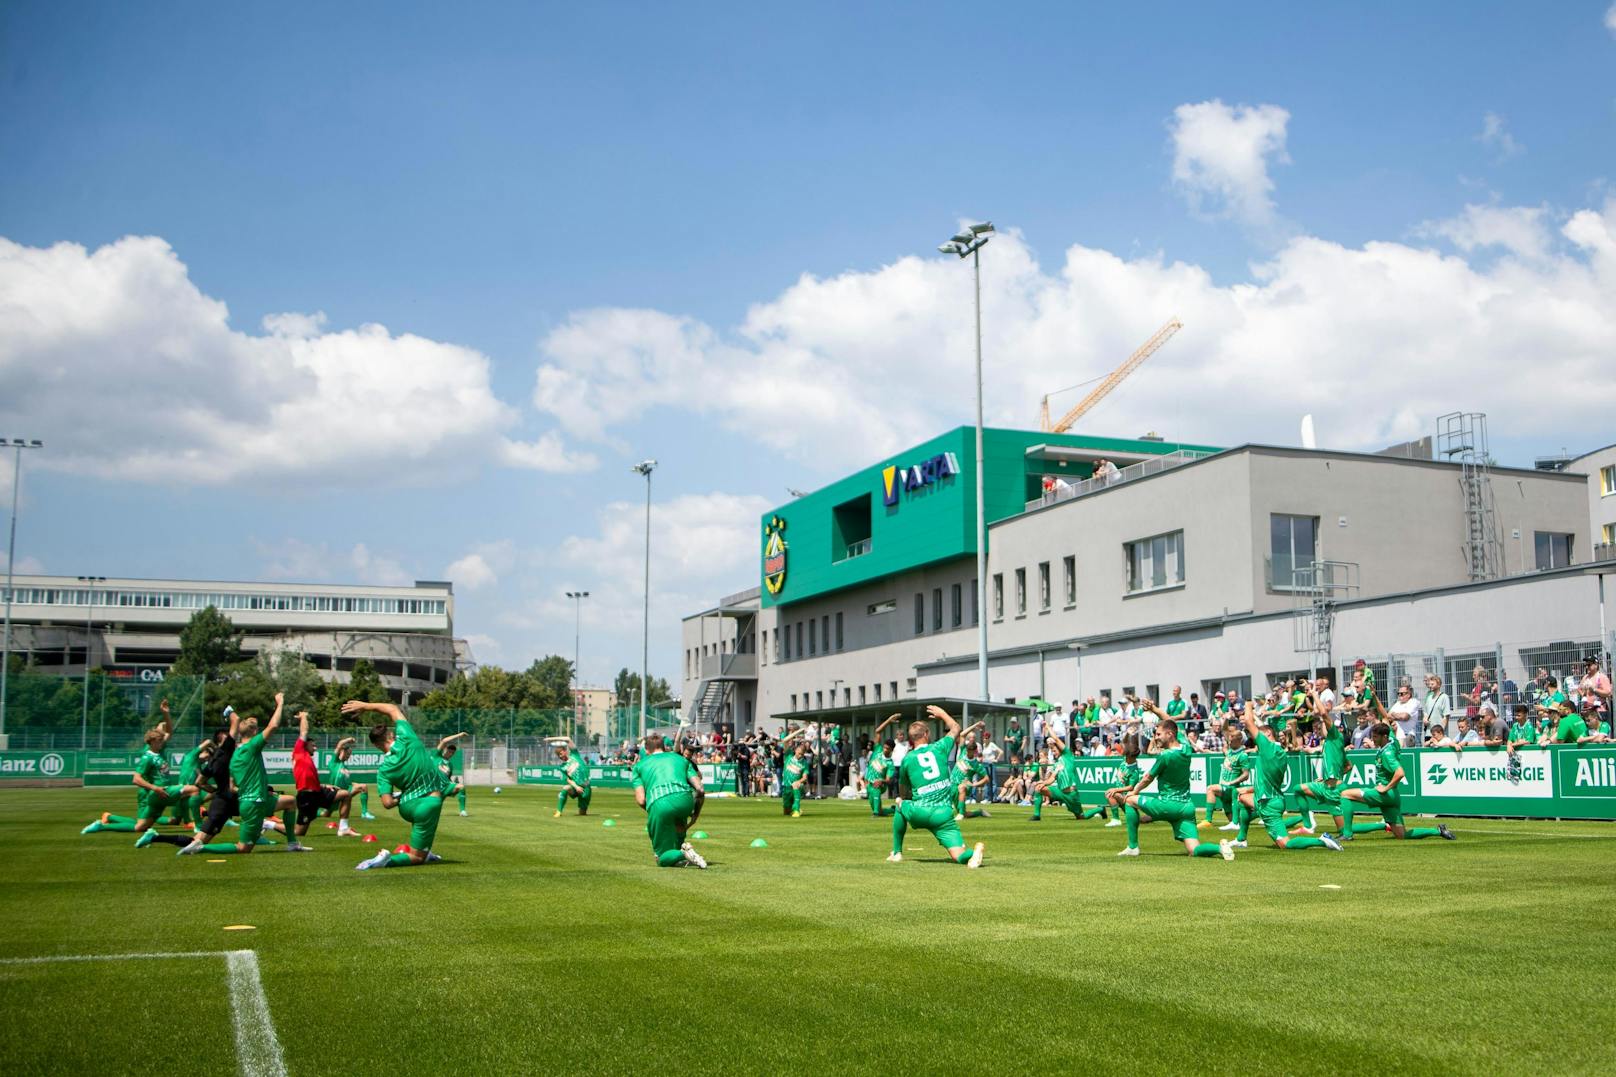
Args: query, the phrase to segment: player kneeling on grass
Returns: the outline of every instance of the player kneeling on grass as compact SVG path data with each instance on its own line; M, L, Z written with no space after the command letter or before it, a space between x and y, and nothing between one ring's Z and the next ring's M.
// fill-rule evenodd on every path
M1118 856L1139 857L1138 830L1140 824L1161 820L1169 823L1191 857L1221 857L1226 860L1234 860L1232 844L1226 840L1216 844L1200 842L1197 837L1196 809L1191 796L1191 753L1178 738L1178 728L1175 719L1163 717L1158 722L1156 737L1161 747L1148 774L1136 782L1125 798L1124 817L1128 832L1128 845ZM1153 783L1157 785L1158 795L1141 797L1141 792Z
M974 791L984 788L989 780L986 769L979 763L979 750L975 738L975 730L984 724L979 722L962 732L960 739L963 747L956 759L951 772L951 780L955 782L954 799L954 818L956 822L969 818L988 817L988 812L984 809L966 811L966 798Z
M293 747L293 771L296 788L296 821L294 833L298 840L305 836L310 824L321 811L336 808L339 812L339 836L350 836L355 833L349 825L350 793L333 785L324 785L320 782L318 768L308 746L308 713L301 710L297 716L299 720L299 736Z
M1444 823L1436 827L1404 828L1399 789L1407 777L1400 760L1400 748L1383 716L1371 729L1371 740L1378 752L1375 760L1376 782L1373 788L1348 788L1341 791L1341 807L1344 819L1341 841L1351 840L1359 834L1385 830L1394 838L1415 840L1436 836L1449 840L1457 838ZM1353 824L1354 807L1360 804L1381 811L1382 822Z
M346 765L352 754L357 739L349 737L339 741L334 750L332 760L327 776L329 784L350 794L350 798L357 796L360 806L362 820L374 820L375 816L368 810L368 786L362 783L355 783ZM339 829L339 836L357 836L357 832L344 827ZM325 814L331 814L328 809Z
M1077 756L1068 742L1050 733L1044 740L1050 750L1059 754L1052 775L1034 789L1032 821L1040 821L1043 800L1063 806L1078 820L1104 815L1107 809L1104 803L1091 809L1084 809L1078 784Z
M568 798L576 799L578 803L578 816L587 816L592 793L590 782L589 769L578 756L575 745L571 738L552 738L559 758L564 784L558 795L554 818L560 818L564 813Z
M946 727L948 733L934 744L930 739L930 729L924 721L913 721L909 727L909 750L899 768L899 801L893 814L893 849L888 862L901 862L903 842L907 829L912 826L930 832L954 861L975 869L981 865L985 844L978 842L972 851L966 848L954 817L954 783L950 774L949 758L960 730L958 722L944 710L934 705L927 708L927 713Z
M275 711L260 732L256 716L242 718L229 707L230 739L247 738L236 745L229 763L229 776L235 792L241 820L236 842L204 843L199 836L180 851L180 855L194 855L199 852L249 854L258 843L270 815L277 811L282 812L283 827L288 835L287 851L298 852L311 851L294 837L296 801L294 797L278 795L269 785L262 755L267 737L279 727L283 711L284 693L275 693Z
M882 741L880 735L886 726L899 719L900 715L894 713L876 727L871 737L871 748L864 775L866 797L870 805L872 817L885 817L893 814L893 809L881 807L882 791L893 771L892 753L896 744L890 739Z
M1144 775L1137 761L1140 753L1138 736L1130 733L1124 737L1122 743L1123 761L1118 770L1118 786L1105 790L1104 797L1106 803L1116 810L1119 816L1125 813L1127 798ZM1120 817L1113 817L1104 825L1108 828L1122 826L1124 821Z
M164 720L143 736L146 747L137 764L131 780L137 789L137 814L136 818L106 813L82 829L82 835L105 831L138 833L137 848L149 844L156 832L152 830L165 811L183 804L198 793L197 785L163 782L170 766L162 753L170 735L166 701L163 705Z
M682 753L673 751L660 734L651 734L644 739L645 752L633 768L632 786L636 802L646 813L646 831L659 867L681 867L688 864L704 870L708 865L686 839L688 830L698 817L705 798L705 791L699 772Z
M1321 837L1288 836L1284 819L1284 798L1283 789L1288 770L1288 751L1271 724L1266 731L1259 728L1254 705L1248 701L1242 719L1245 735L1255 744L1254 791L1252 803L1257 817L1276 846L1288 850L1302 850L1321 847L1340 852L1342 848L1338 841L1327 834Z
M1218 830L1227 831L1241 829L1236 820L1240 793L1251 784L1250 753L1246 747L1243 733L1229 727L1225 734L1225 750L1218 782L1208 786L1206 797L1206 822L1211 823L1214 807L1221 807L1229 821Z
M437 744L436 751L440 759L439 770L449 782L451 790L457 798L460 815L465 818L468 814L466 807L467 801L465 780L463 770L464 759L455 742L469 734L464 731L442 738Z
M783 814L795 818L800 817L802 800L809 773L808 747L805 741L800 739L804 734L800 728L780 740L780 746L784 754L780 784L780 792Z
M427 749L399 708L392 704L352 700L343 704L341 712L344 716L373 711L387 719L372 726L368 737L374 747L385 753L378 767L377 784L383 807L397 810L400 816L412 825L409 842L389 854L385 849L356 865L356 870L390 867L415 866L442 859L431 852L446 794L453 788L439 768L439 758Z

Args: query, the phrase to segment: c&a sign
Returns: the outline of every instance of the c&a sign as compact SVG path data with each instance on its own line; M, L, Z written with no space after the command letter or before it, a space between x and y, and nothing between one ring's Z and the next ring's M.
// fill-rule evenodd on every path
M930 458L918 464L902 467L895 465L885 467L882 472L884 504L890 507L898 505L900 493L909 493L929 487L961 473L955 453L943 453Z

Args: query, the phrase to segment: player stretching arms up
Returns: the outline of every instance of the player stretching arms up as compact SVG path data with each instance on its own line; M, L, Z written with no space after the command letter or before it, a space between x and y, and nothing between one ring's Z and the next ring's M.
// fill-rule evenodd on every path
M893 765L891 759L894 744L892 740L880 741L881 732L890 724L899 718L900 714L893 714L876 727L871 738L871 749L864 776L866 793L871 809L872 817L883 817L893 815L893 809L881 807L882 791L890 775Z
M1105 802L1117 811L1118 816L1113 816L1105 825L1109 828L1123 825L1123 820L1119 816L1125 812L1126 799L1143 775L1137 760L1140 753L1137 735L1128 734L1122 740L1123 762L1118 768L1119 785L1105 791L1104 796Z
M571 738L555 738L555 743L565 784L558 794L557 806L553 817L559 818L563 815L568 797L578 800L578 816L587 816L592 793L590 782L589 767L578 757L575 745Z
M295 839L300 839L306 835L309 826L321 811L336 808L339 813L339 836L348 836L354 833L349 825L350 793L335 786L321 784L317 765L308 746L308 712L300 711L297 716L299 720L299 736L293 747L293 770L296 789L296 818Z
M1175 720L1164 716L1159 719L1156 734L1157 742L1164 746L1154 760L1151 771L1134 784L1126 797L1124 815L1128 833L1128 846L1118 856L1139 857L1138 830L1140 824L1160 820L1168 822L1191 857L1221 856L1225 860L1234 860L1233 848L1228 840L1213 844L1200 842L1196 836L1195 808L1190 791L1191 754L1178 739L1178 728ZM1141 797L1141 792L1153 782L1157 783L1158 795Z
M310 851L293 833L296 822L295 797L277 795L269 786L262 757L266 738L278 728L283 713L284 693L275 693L275 711L260 733L256 716L241 717L231 708L227 708L231 723L230 738L245 737L235 748L229 763L229 774L241 820L236 842L211 842L204 845L201 833L180 851L178 855L193 855L199 852L249 854L258 843L268 817L277 810L282 812L283 826L288 836L287 852Z
M1436 836L1452 841L1457 838L1444 823L1434 827L1404 828L1399 788L1406 778L1397 741L1391 735L1391 728L1380 709L1380 717L1371 730L1371 740L1378 752L1375 762L1376 783L1373 789L1349 788L1341 792L1341 806L1344 817L1341 841L1352 840L1356 835L1386 829L1394 839L1420 839ZM1383 822L1353 824L1354 809L1357 804L1380 810Z
M1251 784L1250 753L1246 748L1243 733L1231 730L1225 734L1225 751L1219 782L1208 786L1206 797L1206 823L1210 823L1214 808L1220 805L1228 819L1227 823L1218 829L1224 831L1236 830L1240 828L1235 820L1238 798L1242 790Z
M409 842L391 855L385 849L356 866L356 870L390 867L415 866L442 859L431 851L439 823L445 795L452 788L438 768L438 758L426 748L398 706L391 704L350 700L340 708L344 716L373 711L385 718L369 730L369 741L385 754L378 768L377 786L384 808L396 808L401 818L413 825Z
M138 833L137 848L149 845L157 834L154 829L167 807L180 805L199 791L195 784L159 784L169 770L169 765L163 754L170 732L165 701L163 721L144 735L146 749L141 756L132 775L132 784L137 787L137 818L107 814L82 829L82 835L104 831Z
M955 821L960 821L966 818L988 817L988 812L984 809L965 811L965 800L970 791L985 787L988 781L987 772L978 761L979 751L975 738L975 730L984 724L979 722L963 731L959 739L963 746L956 759L950 773L951 778L955 783L954 795Z
M780 740L780 747L784 753L780 786L783 814L795 818L800 817L803 792L808 776L809 766L806 741L796 739L803 736L803 729L798 729Z
M953 816L953 784L950 774L949 758L960 730L958 722L944 710L934 705L927 708L927 713L947 728L948 734L934 744L930 740L930 730L926 722L917 720L910 724L908 732L910 748L899 768L899 801L893 815L893 850L887 859L891 862L901 862L904 836L910 825L930 832L953 860L974 869L981 865L985 846L979 841L972 850L967 850Z
M1268 734L1275 731L1271 724L1266 732L1259 728L1254 705L1248 702L1242 720L1246 735L1255 743L1254 791L1252 802L1256 816L1276 846L1287 851L1323 847L1340 853L1342 845L1327 833L1321 837L1288 836L1284 820L1284 800L1283 789L1288 767L1288 753L1284 744ZM1246 794L1242 791L1242 805Z
M1334 821L1338 835L1343 832L1343 819L1340 801L1340 787L1347 775L1346 744L1342 730L1327 712L1313 720L1313 730L1321 736L1320 748L1314 750L1322 754L1322 776L1319 781L1306 783L1301 786L1300 795L1303 802L1317 801L1327 808Z
M329 784L350 793L350 797L357 797L361 808L361 817L366 820L374 820L375 816L368 811L368 786L362 783L354 783L346 765L356 743L356 738L348 737L339 741L334 750L332 762L327 774ZM357 832L350 830L345 825L339 829L339 836L357 836Z
M455 742L469 734L463 731L443 738L439 741L435 750L441 759L439 768L457 797L459 813L463 818L468 815L466 808L466 790L463 769L464 760Z
M1106 808L1103 803L1092 809L1085 810L1082 805L1080 792L1078 788L1077 757L1068 743L1061 738L1052 734L1046 736L1046 743L1059 754L1054 773L1033 790L1033 820L1040 820L1043 800L1063 806L1078 820L1105 814Z
M661 734L651 734L644 739L645 753L634 766L632 784L636 801L647 813L646 831L659 867L681 867L688 864L705 870L707 863L686 840L687 831L699 816L706 793L699 772L684 755L671 750Z
M211 738L197 745L185 754L180 764L180 784L187 786L195 786L198 791L180 802L165 823L172 825L198 825L201 821L201 808L206 796L200 782L201 773L213 749L213 742ZM164 705L165 723L168 713L165 700Z

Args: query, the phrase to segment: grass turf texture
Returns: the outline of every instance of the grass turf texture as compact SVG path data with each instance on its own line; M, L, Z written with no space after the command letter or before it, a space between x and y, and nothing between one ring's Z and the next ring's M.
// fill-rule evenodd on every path
M962 824L967 841L986 840L989 858L978 872L950 863L929 835L910 831L903 864L888 864L890 820L872 820L863 802L807 801L802 819L782 819L777 800L711 800L700 822L712 870L657 869L629 794L597 791L591 817L553 819L553 790L473 790L468 820L447 809L437 840L444 864L356 873L353 865L379 848L314 825L309 856L269 848L214 864L161 845L136 851L129 834L77 834L96 811L128 809L134 797L120 790L0 790L6 838L0 900L0 957L252 948L291 1075L383 1068L389 1073L692 1072L1065 1070L1287 1073L1373 1067L1376 1072L1609 1072L1609 1032L1588 989L1607 981L1616 935L1609 921L1616 829L1607 824L1454 822L1461 841L1403 843L1363 835L1343 853L1274 851L1257 829L1235 863L1186 858L1159 823L1141 829L1142 858L1117 859L1124 831L1048 810L1039 824L1014 807ZM233 1072L235 1063L223 960L0 966L0 1056L8 1073ZM390 849L407 835L394 812L368 825Z

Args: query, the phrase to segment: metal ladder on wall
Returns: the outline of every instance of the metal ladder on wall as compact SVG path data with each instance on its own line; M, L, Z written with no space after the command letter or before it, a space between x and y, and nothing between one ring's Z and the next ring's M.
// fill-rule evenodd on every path
M1437 421L1437 452L1440 457L1461 464L1460 482L1465 507L1464 548L1470 580L1492 579L1502 575L1502 539L1498 529L1496 507L1491 482L1486 420L1485 414L1456 412L1439 417Z
M721 717L728 702L732 682L727 680L711 679L703 680L687 716L695 728L711 728Z

